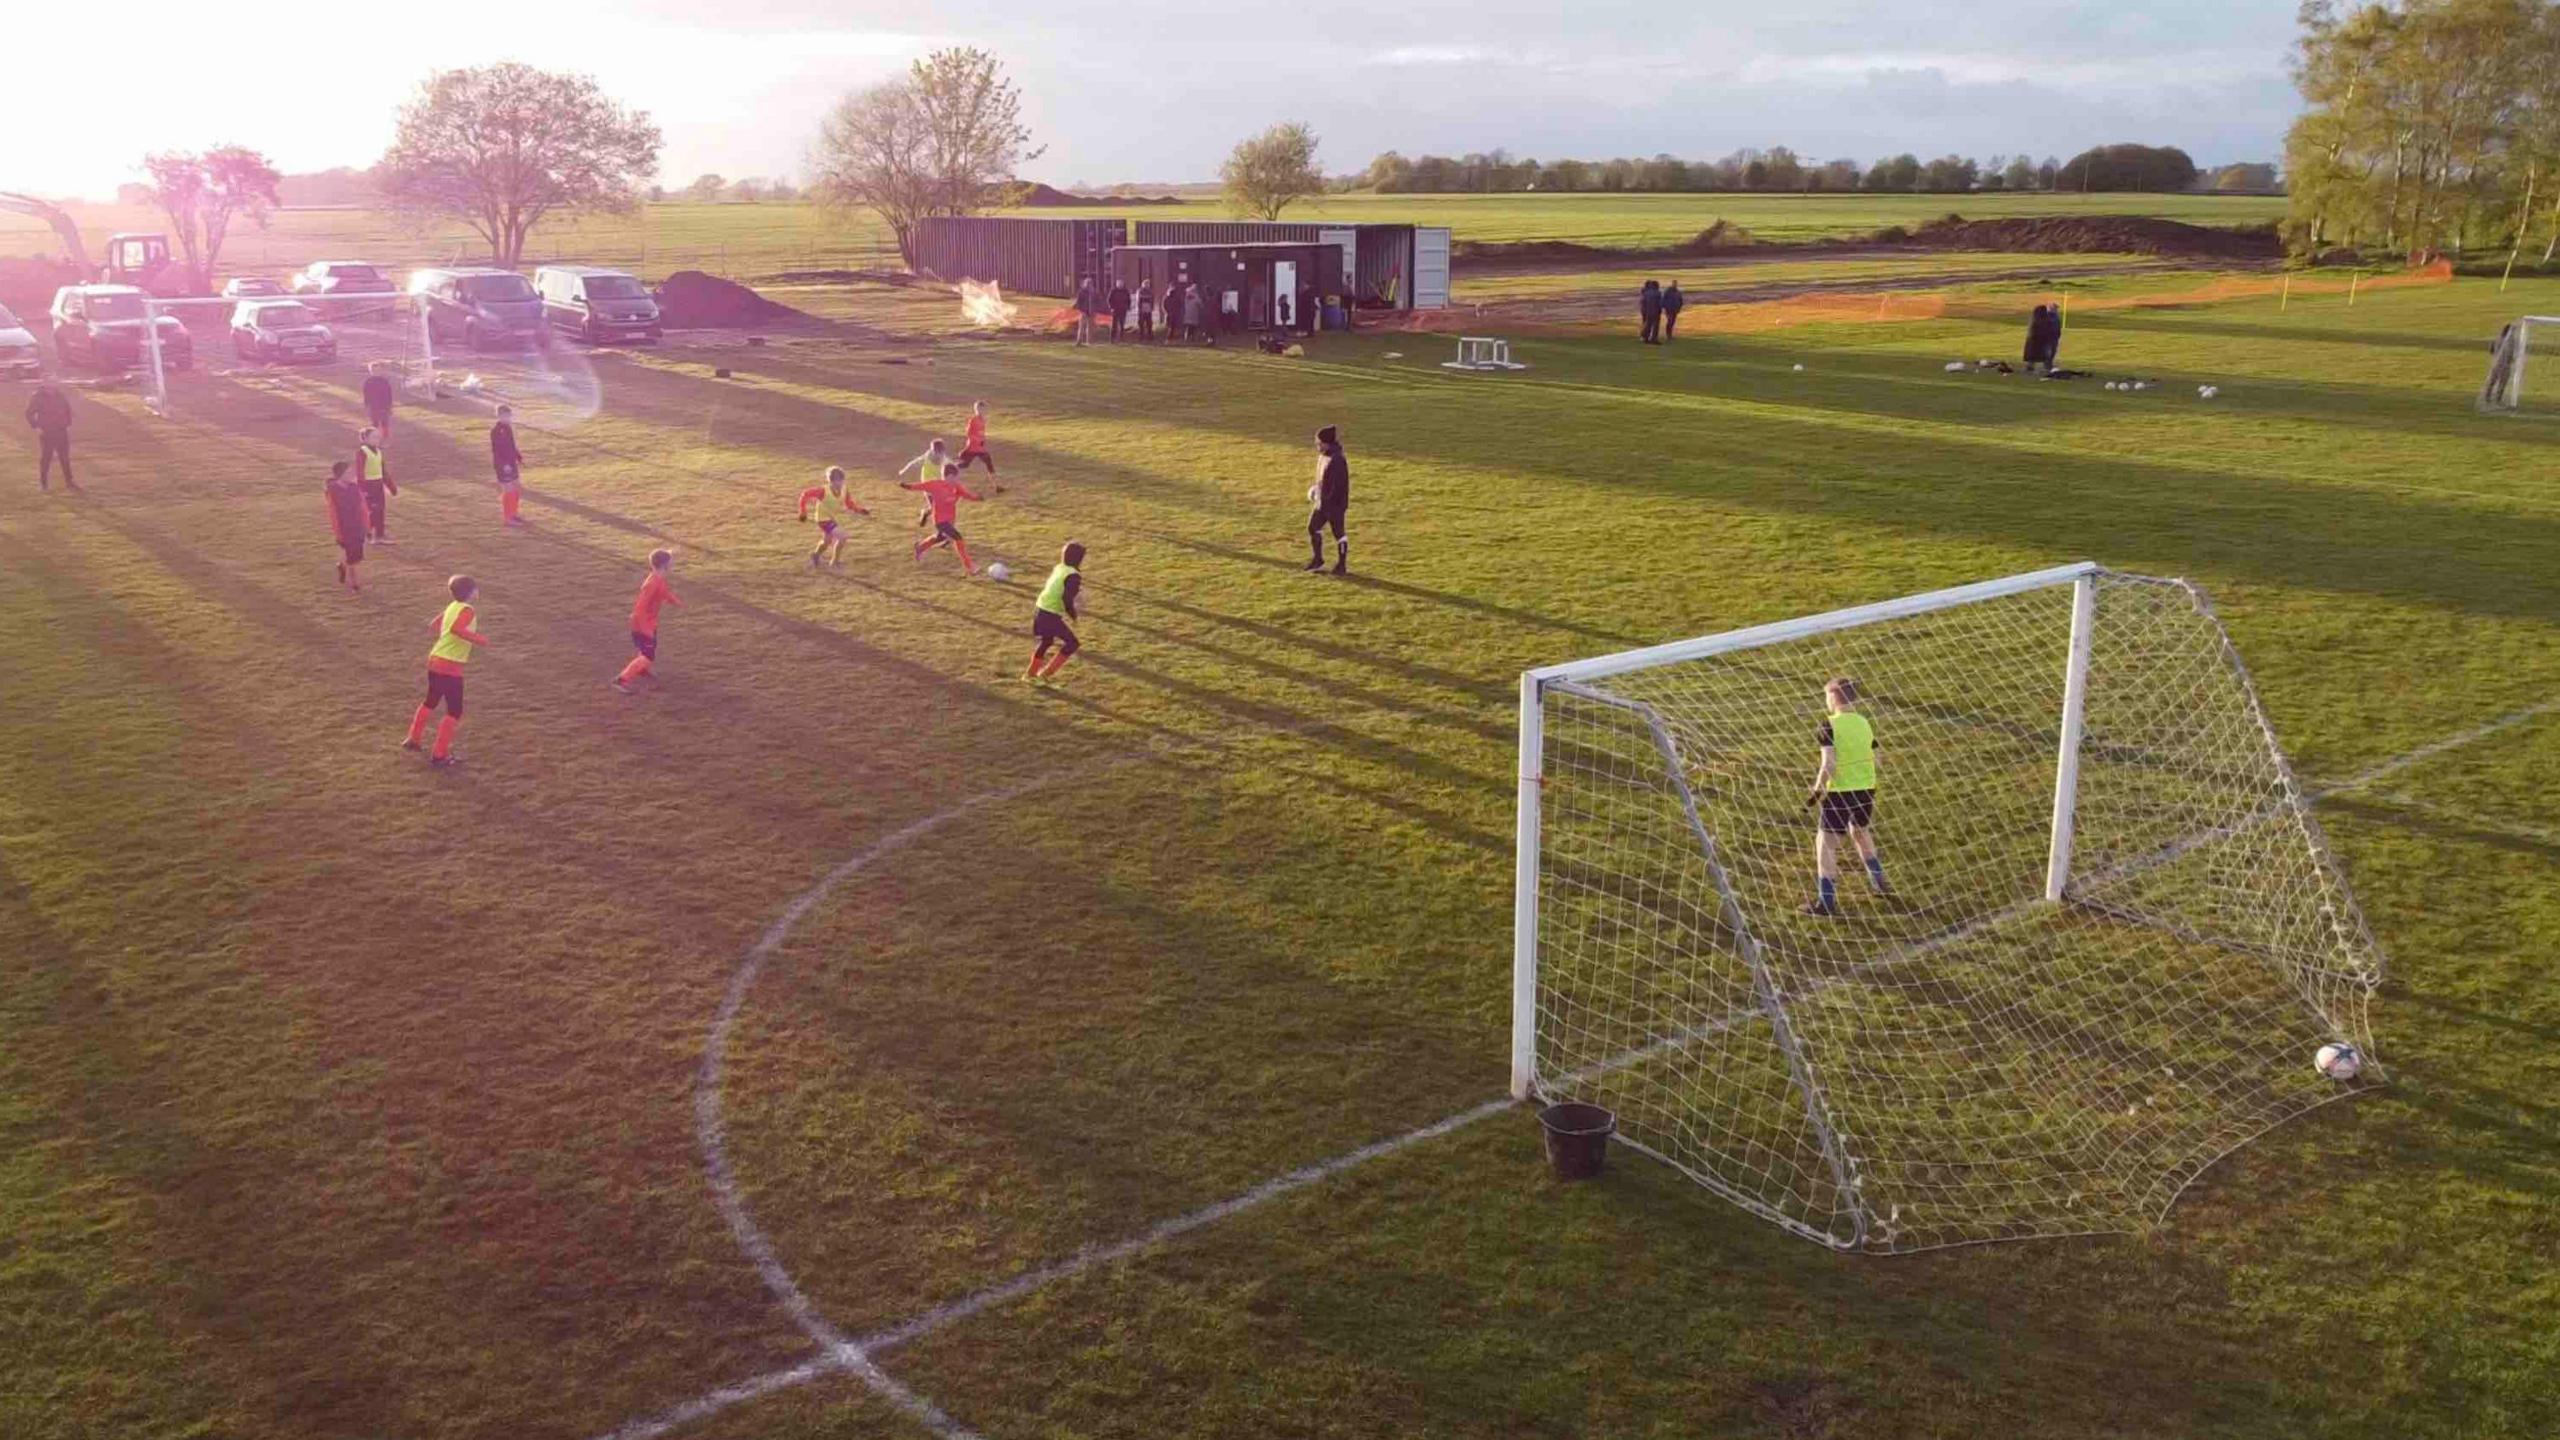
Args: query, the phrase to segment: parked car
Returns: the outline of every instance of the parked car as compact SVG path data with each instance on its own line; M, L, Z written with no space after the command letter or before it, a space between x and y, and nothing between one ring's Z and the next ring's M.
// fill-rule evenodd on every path
M226 282L221 292L221 298L236 300L285 296L288 292L281 282L265 277L236 277Z
M294 275L290 288L292 293L306 295L340 295L397 294L397 288L389 277L377 267L366 262L345 260L321 260L312 262Z
M663 321L658 307L646 286L629 272L595 267L554 265L537 268L534 281L548 322L554 330L568 332L594 345L620 339L660 340L663 336Z
M42 354L37 339L6 306L0 306L0 374L16 378L40 378L43 372Z
M489 267L416 270L410 278L409 290L423 302L430 339L461 339L474 350L497 345L548 345L550 332L544 321L543 304L531 283L515 272Z
M56 352L65 365L77 361L101 369L133 367L147 363L144 340L145 293L135 286L107 284L86 284L62 287L56 293L50 315ZM171 315L155 317L164 366L184 370L193 364L193 340L183 323Z
M332 331L309 306L289 298L280 300L250 301L236 305L231 318L231 335L237 353L244 358L288 361L333 359L338 348Z

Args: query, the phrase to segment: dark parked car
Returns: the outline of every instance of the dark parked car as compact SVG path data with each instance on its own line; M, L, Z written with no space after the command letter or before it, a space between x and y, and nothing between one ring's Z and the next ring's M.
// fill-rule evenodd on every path
M477 267L421 270L411 274L410 289L425 307L428 332L432 339L460 339L473 349L512 345L549 345L549 330L544 318L542 301L527 278L503 269Z
M292 299L243 302L235 307L231 322L231 334L236 352L244 358L288 361L333 359L338 351L334 335L309 306Z
M596 267L556 265L539 267L534 278L550 325L595 345L619 339L657 340L663 338L663 321L658 306L646 286L629 272Z
M142 290L128 285L90 284L63 287L57 291L50 314L56 351L65 365L76 362L103 369L128 368L148 363L144 344L145 296ZM193 341L184 325L173 316L161 315L155 319L165 367L185 370L193 364Z

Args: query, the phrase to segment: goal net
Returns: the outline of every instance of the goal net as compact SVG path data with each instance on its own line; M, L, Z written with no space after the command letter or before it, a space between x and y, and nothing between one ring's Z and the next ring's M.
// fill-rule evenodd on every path
M155 323L147 327L136 376L147 407L164 419L192 418L228 426L306 414L316 395L350 389L364 372L387 374L405 395L427 395L436 383L437 350L426 329L421 302L409 294L283 295L236 299L212 297L150 298L144 302Z
M2383 961L2225 632L2197 587L2083 564L1528 673L1523 677L1513 1065L1515 1094L1612 1108L1621 1139L1751 1212L1834 1248L1875 1252L2146 1227L2215 1159L2289 1117L2378 1080L2365 1013ZM1873 892L1850 837L1841 837L1837 914L1812 914L1816 812L1807 805L1832 678L1851 678L1876 740L1872 836L1890 894ZM2338 1040L2366 1055L2363 1079L2340 1085L2317 1072L2314 1053Z
M2560 324L2560 317L2525 316L2504 326L2491 347L2491 359L2476 406L2483 413L2515 413L2522 408L2526 392L2524 388L2526 365L2529 357L2531 336L2537 326Z

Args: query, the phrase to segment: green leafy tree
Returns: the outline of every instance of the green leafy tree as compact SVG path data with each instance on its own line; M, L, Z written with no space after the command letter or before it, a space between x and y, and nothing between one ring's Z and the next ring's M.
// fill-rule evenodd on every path
M1239 142L1221 168L1225 199L1234 208L1263 221L1276 220L1286 207L1297 200L1323 193L1324 179L1316 164L1317 138L1302 122L1284 122ZM1486 160L1485 173L1490 174L1494 164L1487 156Z
M379 168L384 196L394 211L413 222L460 221L483 237L494 263L511 266L520 263L528 235L553 215L629 211L657 166L662 134L646 113L627 109L606 95L589 76L548 72L511 61L489 66L436 72L398 114L394 139Z

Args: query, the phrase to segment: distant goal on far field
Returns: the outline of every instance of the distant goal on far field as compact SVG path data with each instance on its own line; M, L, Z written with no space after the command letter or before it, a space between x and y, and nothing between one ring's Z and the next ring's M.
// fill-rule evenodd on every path
M1488 372L1525 370L1528 365L1513 360L1508 340L1492 337L1458 337L1456 359L1441 362L1442 367L1455 370Z
M2491 360L2476 406L2481 413L2514 414L2527 409L2530 395L2526 388L2526 370L2535 333L2540 330L2547 340L2560 332L2560 317L2524 316L2504 326L2491 347ZM2550 408L2548 400L2534 405L2535 410Z
M1521 687L1512 1089L1523 1098L1602 1104L1618 1114L1618 1138L1754 1214L1830 1247L1884 1253L1994 1240L2144 1229L2214 1160L2288 1118L2378 1081L2366 1017L2384 962L2224 628L2194 585L2080 564L1530 672ZM1875 835L1893 894L1875 895L1844 843L1837 917L1800 913L1814 893L1814 812L1806 807L1831 678L1852 678L1876 737ZM2367 1056L2361 1077L2341 1084L2314 1067L2321 1046L2343 1041Z

